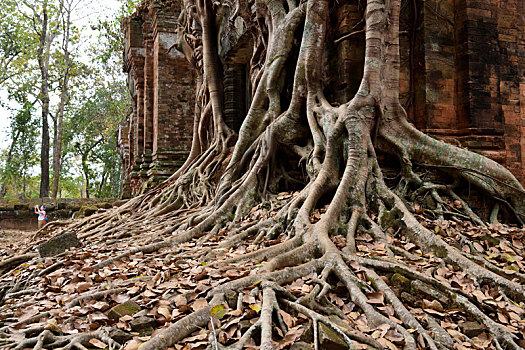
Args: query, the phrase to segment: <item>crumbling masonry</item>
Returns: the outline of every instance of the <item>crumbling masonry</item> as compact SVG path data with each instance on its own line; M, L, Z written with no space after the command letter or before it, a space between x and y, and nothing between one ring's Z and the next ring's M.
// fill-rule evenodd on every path
M407 0L403 2L401 24L401 57L402 61L400 89L410 120L420 129L434 136L483 154L505 165L524 183L525 173L525 0ZM124 21L125 40L124 68L129 78L128 84L134 107L126 123L122 124L120 132L120 148L123 161L123 197L139 194L170 175L185 159L190 149L192 135L196 72L175 47L180 6L172 1L148 1L141 4L136 13ZM219 21L220 53L223 66L225 120L232 129L238 130L250 103L252 93L248 77L251 52L251 38L240 17L231 22L229 18L234 9L226 8ZM343 4L332 15L332 21L338 22L338 30L330 39L333 43L326 59L333 72L326 80L326 95L334 103L343 103L353 96L361 79L364 53L364 36L358 33L338 41L347 34L356 32L361 18L359 0L338 1Z

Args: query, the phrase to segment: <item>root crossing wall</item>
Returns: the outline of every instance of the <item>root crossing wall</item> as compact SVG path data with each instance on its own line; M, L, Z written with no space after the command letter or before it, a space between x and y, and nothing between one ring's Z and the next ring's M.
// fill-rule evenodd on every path
M525 2L521 0L404 0L402 4L401 27L401 68L400 93L410 121L420 129L438 138L483 154L505 165L525 184ZM135 108L120 130L120 145L124 168L123 196L129 196L138 194L165 178L181 165L190 150L192 132L196 74L193 68L175 48L180 6L169 1L159 1L152 3L144 2L134 15L124 21L123 28L126 35L124 71L128 72L130 93ZM239 129L250 102L251 89L248 77L249 61L252 53L250 33L246 33L241 17L232 23L223 19L219 32L219 50L224 68L225 114L227 124L235 130ZM364 39L362 33L331 45L327 60L332 74L326 81L326 95L335 103L342 103L351 98L356 91L362 74L364 51ZM363 10L356 0L341 1L331 19L337 26L333 40L357 30ZM231 15L230 10L220 15L226 18Z

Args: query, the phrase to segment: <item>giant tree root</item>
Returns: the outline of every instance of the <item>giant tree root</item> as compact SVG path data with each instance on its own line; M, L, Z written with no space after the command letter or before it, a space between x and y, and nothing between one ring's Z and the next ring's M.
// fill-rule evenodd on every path
M482 193L506 205L518 223L525 220L525 190L507 170L484 157L427 137L409 124L399 101L399 28L400 0L368 0L362 11L366 45L363 74L359 90L351 100L341 104L331 103L325 94L326 50L332 30L331 13L340 2L324 0L281 0L233 1L231 24L240 16L254 40L250 74L254 87L252 103L237 136L223 121L223 102L215 17L216 11L226 11L221 2L183 0L180 47L199 72L191 158L169 180L114 210L57 229L55 234L73 230L85 245L59 257L43 260L29 253L2 263L5 300L0 311L2 348L85 348L90 345L116 347L116 328L124 332L125 349L157 350L166 348L259 349L289 348L294 342L324 350L331 341L341 348L408 349L522 349L525 345L524 232L514 227L487 225L454 189L464 180L476 186ZM400 173L392 191L387 185L375 151L399 158ZM141 310L135 314L109 319L111 307L128 302ZM301 179L293 178L288 156L299 159ZM132 320L149 318L149 331L139 330ZM412 164L431 170L432 181L425 178ZM425 198L435 205L422 207Z

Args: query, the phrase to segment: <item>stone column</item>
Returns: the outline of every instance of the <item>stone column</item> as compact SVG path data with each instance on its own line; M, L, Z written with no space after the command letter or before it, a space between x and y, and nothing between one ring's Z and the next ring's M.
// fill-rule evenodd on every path
M133 143L134 137L134 124L136 117L136 91L133 76L129 62L125 56L124 63L124 72L128 73L127 76L127 87L132 103L132 110L126 119L126 120L119 124L118 142L122 163L122 175L121 198L130 198L132 194L130 176L131 168L134 161Z
M514 175L525 185L525 53L525 3L521 1L501 1L496 4L491 4L489 12L484 15L497 19L497 45L495 49L499 55L498 68L499 81L495 80L491 81L490 91L491 97L494 95L499 97L502 108L502 114L504 126L505 150L505 164Z
M145 46L145 53L144 86L144 154L150 158L153 150L153 128L154 90L154 81L153 46L153 42L151 28L151 24L147 24L149 33L144 42Z
M141 185L139 192L142 193L148 189L148 172L151 166L153 146L153 112L154 104L153 100L154 92L154 82L153 78L154 74L153 53L153 34L151 17L148 16L142 26L144 51L143 88L142 92L143 94L141 104L143 115L142 144L142 150L139 174L141 178Z
M461 122L458 118L456 100L456 81L457 77L456 66L456 39L454 26L455 0L429 0L428 4L422 1L417 3L422 17L422 31L417 44L421 46L422 54L415 62L414 73L417 79L416 88L416 122L418 127L430 133L446 134L459 129ZM441 15L438 17L435 11ZM424 84L422 90L420 84Z
M156 183L168 177L179 167L183 164L190 150L192 137L195 91L195 77L194 68L188 63L183 54L176 50L175 45L177 38L176 30L178 25L177 20L179 13L176 9L160 11L154 7L149 10L153 12L153 70L154 74L153 143L152 167L149 172L149 181Z
M521 145L524 136L522 128L524 116L521 112L520 103L520 82L524 70L523 57L519 52L520 36L525 34L524 26L523 1L490 1L460 0L458 6L456 27L459 31L457 35L459 40L457 67L462 70L458 87L458 99L462 104L464 116L461 128L467 132L462 144L470 149L487 156L509 168L520 181L524 183L524 158Z
M246 101L247 101L246 94L249 93L247 85L247 78L246 65L244 64L231 61L224 63L224 121L234 131L239 132L241 126L247 111Z
M134 120L133 137L133 145L134 161L130 175L133 196L140 193L141 183L140 170L143 162L144 138L144 101L143 103L144 95L143 75L144 65L144 56L139 56L132 57L134 61L133 68L134 78L137 97L136 102L136 111ZM142 47L141 52L143 54L144 50Z
M129 157L127 172L126 176L131 172L131 168L135 161L134 145L137 114L137 108L136 110L137 102L137 95L136 90L132 72L128 68L127 73L128 71L127 87L130 94L131 100L131 106L132 110L130 114L127 119L128 126L127 130L128 136L127 134L128 143L127 145Z
M118 135L118 150L121 156L122 168L122 183L120 195L121 198L126 199L131 197L131 188L129 180L130 155L129 152L129 116L128 120L124 121L119 124Z
M482 5L479 1L465 0L429 0L417 2L421 12L423 30L418 38L418 44L422 51L416 60L418 66L414 67L418 85L425 88L416 90L416 125L425 132L453 144L468 148L504 164L505 153L503 120L501 110L501 103L498 98L496 89L499 73L499 50L497 46L497 13L489 14L490 0ZM425 67L419 71L417 67Z
M457 144L484 155L508 167L521 182L525 182L524 160L524 142L525 130L523 122L525 116L521 107L520 83L525 66L525 55L521 54L525 45L524 15L525 5L523 1L467 0L417 0L418 5L421 10L423 31L420 40L422 52L417 61L423 64L424 70L415 72L419 78L418 84L423 86L418 106L422 108L417 109L417 126L424 131L451 143Z
M133 169L135 163L134 148L134 139L136 123L136 102L133 106L133 110L129 117L128 125L128 142L127 149L128 147L129 160L127 169L126 174L126 185L129 189L130 197L133 193L132 185L131 180ZM124 173L123 176L124 179Z
M144 144L143 140L144 114L143 116L144 74L144 66L145 54L142 29L142 18L137 15L125 20L123 27L125 34L124 71L128 72L128 87L132 99L133 107L133 111L129 118L129 152L130 156L129 177L128 177L132 195L137 194L140 187L140 179L139 172L142 161L141 157L143 153Z
M350 37L336 44L334 49L335 53L329 63L333 70L332 72L333 80L332 84L334 101L341 104L347 102L354 97L358 90L363 74L364 68L365 46L365 35L362 33ZM347 34L354 32L356 26L362 19L357 0L351 0L345 2L343 6L338 7L334 15L334 22L338 25L334 34L334 38L340 38Z

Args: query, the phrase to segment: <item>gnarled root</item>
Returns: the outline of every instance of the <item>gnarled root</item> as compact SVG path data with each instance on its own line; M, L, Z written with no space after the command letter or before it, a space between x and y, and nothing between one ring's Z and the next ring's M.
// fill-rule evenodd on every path
M96 339L115 347L103 325L129 330L128 317L90 322L85 313L106 310L125 299L140 304L141 313L153 317L159 330L141 346L141 350L160 350L177 344L178 348L197 339L208 339L211 349L285 348L296 342L312 343L316 349L323 349L330 340L343 348L408 349L523 348L525 301L523 262L523 232L501 226L501 233L483 221L454 190L460 181L467 181L513 210L517 221L524 221L523 188L507 170L488 159L428 137L411 127L399 102L399 26L400 0L368 0L363 15L366 46L364 72L357 94L346 103L332 103L325 94L326 45L330 42L332 9L340 3L326 0L289 1L274 0L238 1L232 16L239 16L253 38L251 81L255 83L252 102L238 136L224 122L221 77L213 11L225 4L209 0L183 1L182 29L188 56L200 74L191 158L170 179L119 208L57 229L57 233L71 230L81 238L85 247L41 263L31 252L0 263L11 284L3 290L7 297L0 313L1 330L7 338L2 347L69 348L85 349L87 340ZM456 224L454 235L444 231L425 214L454 222L471 221L486 233L498 235L497 243L469 242L468 225ZM394 191L387 186L375 151L397 156L401 165L401 176ZM99 332L59 336L47 327L53 314L64 328L74 324L84 330L97 328ZM423 177L413 165L444 171L455 180L446 184ZM419 210L415 202L428 195L436 205L432 210ZM32 296L55 298L35 307ZM302 173L300 181L291 181L294 169ZM88 290L70 296L62 290L74 293L79 285ZM15 333L24 340L13 346ZM29 319L18 320L25 313L34 312ZM277 159L282 153L298 159ZM120 279L106 286L105 279ZM293 75L289 74L288 66L296 67ZM474 251L493 253L486 257ZM89 266L79 267L84 258ZM475 323L474 331L466 328Z

